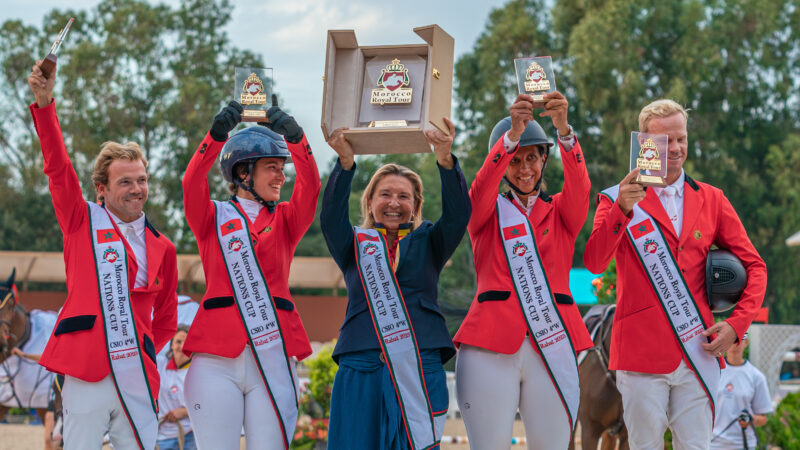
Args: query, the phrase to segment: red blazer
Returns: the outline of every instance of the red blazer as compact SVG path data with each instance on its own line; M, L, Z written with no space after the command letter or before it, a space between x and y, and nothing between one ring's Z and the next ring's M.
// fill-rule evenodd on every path
M53 372L67 374L89 382L100 381L111 372L106 349L103 320L94 261L88 206L82 195L79 181L64 144L54 102L44 108L39 108L33 103L30 108L36 130L39 136L44 160L44 171L48 178L56 216L63 235L68 296L59 314L57 324L40 359L40 364ZM158 399L159 379L155 360L157 350L163 347L175 334L177 322L177 271L176 250L172 243L147 222L145 234L148 270L148 285L140 288L133 288L138 268L134 253L119 231L127 252L129 285L131 289L131 302L144 363L153 397Z
M184 353L199 352L234 358L242 352L247 342L247 335L236 305L215 229L215 211L210 197L207 174L216 163L224 143L215 141L207 134L188 165L183 181L185 214L187 221L197 240L207 285L201 308L195 317L184 345ZM321 184L317 167L305 135L299 144L287 143L296 171L295 185L290 201L278 203L271 214L266 207L262 209L254 224L248 222L259 262L275 304L288 355L303 359L311 354L311 348L303 324L291 298L288 282L290 265L296 247L314 219Z
M515 353L521 346L527 334L527 326L518 301L503 250L496 211L498 186L514 153L506 152L502 137L492 148L472 184L470 191L473 212L468 227L477 275L477 292L466 317L454 338L456 345L467 344L506 354ZM576 237L583 225L588 211L590 183L580 146L577 142L571 151L561 150L565 179L563 191L552 196L542 193L536 201L529 218L552 292L558 301L557 306L577 352L593 345L577 307L572 300L569 288L569 276Z
M606 196L600 193L592 232L585 249L584 260L587 268L596 274L605 270L612 257L616 259L617 275L617 309L613 324L609 368L647 373L670 373L678 367L683 355L669 322L628 238L625 229L632 217L632 212L627 216ZM715 323L706 296L705 273L706 258L712 244L728 249L740 259L747 271L748 283L740 300L727 321L741 338L760 308L765 294L767 279L766 266L750 241L744 228L731 204L720 189L694 180L687 175L684 187L684 212L681 236L676 236L674 229L654 189L647 189L645 199L638 204L658 222L704 320L707 327Z

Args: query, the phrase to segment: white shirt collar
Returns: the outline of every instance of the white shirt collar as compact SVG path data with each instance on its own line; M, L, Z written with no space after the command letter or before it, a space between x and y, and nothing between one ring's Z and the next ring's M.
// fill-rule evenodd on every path
M125 222L120 219L112 212L107 208L106 209L110 216L121 229L122 233L125 234L127 226L133 226L134 230L137 235L142 236L144 232L146 215L142 212L140 217L131 222Z
M237 195L236 198L239 203L244 211L247 215L251 222L255 222L255 221L264 205L256 201L243 198Z
M530 213L539 195L539 191L534 195L528 196L527 201L527 205L523 204L523 203L515 191L511 190L513 197L517 200L518 204L522 206L526 211L528 213Z
M676 189L677 197L682 198L684 193L685 173L683 169L681 169L681 173L676 181L670 185ZM660 188L662 187L654 187L656 194L660 196L666 187Z

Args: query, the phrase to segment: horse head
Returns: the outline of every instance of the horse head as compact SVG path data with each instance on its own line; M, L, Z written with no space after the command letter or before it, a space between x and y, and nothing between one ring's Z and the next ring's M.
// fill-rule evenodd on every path
M17 296L17 290L14 282L15 278L15 267L9 278L4 282L0 282L0 361L4 360L8 356L16 344L17 338L12 332L13 323L16 314Z

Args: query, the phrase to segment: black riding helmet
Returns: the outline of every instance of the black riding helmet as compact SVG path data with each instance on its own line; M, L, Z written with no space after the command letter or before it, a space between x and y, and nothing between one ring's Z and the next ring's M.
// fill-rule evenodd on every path
M747 274L740 260L730 251L723 249L716 249L709 252L706 263L706 288L710 309L715 313L724 312L734 307L739 300L747 283Z
M291 156L284 138L280 135L262 126L253 126L240 131L229 138L222 148L220 159L220 168L226 181L231 182L250 193L258 202L267 207L272 211L276 202L268 202L262 199L253 189L254 181L252 176L246 184L241 182L235 175L237 165L246 163L248 168L247 173L252 174L255 162L262 158L283 158L287 164L291 162Z
M521 147L534 145L539 146L539 151L541 156L548 157L550 149L554 144L549 140L541 126L535 121L531 120L526 127L520 138L519 145ZM495 144L505 133L511 129L512 122L510 117L506 117L498 122L493 129L489 141L488 148L490 152ZM544 170L546 167L547 159L545 159L540 177L532 191L528 192L524 192L508 180L504 175L503 179L518 195L528 195L538 190L542 182Z

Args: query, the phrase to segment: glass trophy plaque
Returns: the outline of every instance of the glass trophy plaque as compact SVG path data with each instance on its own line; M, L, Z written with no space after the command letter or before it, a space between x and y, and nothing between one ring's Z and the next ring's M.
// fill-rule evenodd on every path
M630 170L639 168L640 172L635 181L646 186L653 186L662 187L667 186L666 180L667 176L667 164L668 136L664 134L655 134L640 132L631 132L630 161Z
M247 122L267 122L266 110L270 107L269 100L273 91L272 87L273 73L273 68L259 68L235 67L235 82L234 99L241 104L244 110L242 114L242 121Z
M556 86L551 56L543 56L537 57L517 58L514 60L519 92L521 94L527 94L532 96L535 102L540 102L544 101L544 94L556 92Z

